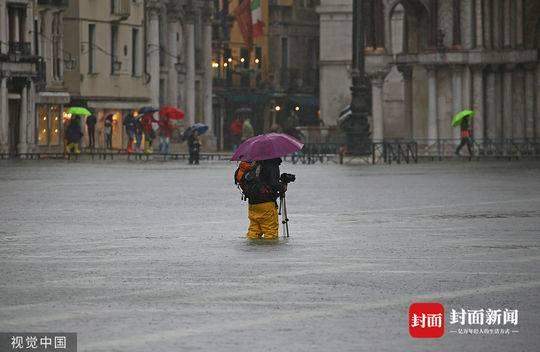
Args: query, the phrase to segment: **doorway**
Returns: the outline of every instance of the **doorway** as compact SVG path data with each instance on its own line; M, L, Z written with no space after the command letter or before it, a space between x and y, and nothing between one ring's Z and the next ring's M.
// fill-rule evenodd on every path
M17 147L19 143L20 121L21 102L20 98L10 98L8 101L8 113L9 115L8 130L9 155L13 157L17 154Z

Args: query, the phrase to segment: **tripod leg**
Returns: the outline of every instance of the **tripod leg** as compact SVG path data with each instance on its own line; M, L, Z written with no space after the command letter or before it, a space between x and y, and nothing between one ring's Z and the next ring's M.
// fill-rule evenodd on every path
M286 202L285 198L283 198L283 213L285 217L284 226L286 230L286 236L288 239L289 235L289 228L288 223L289 221L287 213Z

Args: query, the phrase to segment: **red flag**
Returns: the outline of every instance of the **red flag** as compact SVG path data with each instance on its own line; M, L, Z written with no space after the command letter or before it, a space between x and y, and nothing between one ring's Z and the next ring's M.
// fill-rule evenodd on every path
M236 9L235 9L233 13L236 20L238 22L239 28L243 37L244 41L248 47L252 47L253 35L253 26L251 12L251 0L243 0Z

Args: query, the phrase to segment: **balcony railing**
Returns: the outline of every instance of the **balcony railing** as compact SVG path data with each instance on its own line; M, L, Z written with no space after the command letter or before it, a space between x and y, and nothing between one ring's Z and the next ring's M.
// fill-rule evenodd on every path
M301 92L309 92L316 91L319 83L318 70L309 68L305 69L300 69L289 68L285 69L280 69L280 85L282 89Z
M31 43L27 42L9 42L9 54L14 54L24 56L30 56L31 54Z
M130 16L131 10L131 0L111 0L111 13L115 16L121 17L122 19L126 19Z

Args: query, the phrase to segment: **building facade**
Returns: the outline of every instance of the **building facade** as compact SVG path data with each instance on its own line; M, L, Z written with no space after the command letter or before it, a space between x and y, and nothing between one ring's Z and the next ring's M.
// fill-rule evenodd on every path
M46 0L1 0L0 5L0 152L14 155L61 148L63 106L69 102L69 95L65 89L63 81L65 61L70 62L63 50L63 16L68 4L67 0L56 1Z
M146 0L147 66L152 105L157 106L168 105L181 108L185 113L185 126L189 126L196 122L206 123L210 128L203 138L204 149L215 149L215 131L212 100L212 2L208 0Z
M259 6L261 26L252 33L252 37L246 36L246 16L256 21L249 12L253 7L250 0L214 0L214 29L212 66L214 71L214 106L216 123L221 126L219 138L220 146L226 149L231 147L230 124L238 115L236 111L252 110L248 115L257 133L263 133L275 128L284 129L298 125L317 124L318 56L318 18L315 11L316 1L272 0L262 0L254 3Z
M372 138L376 140L401 138L424 141L428 144L441 139L459 139L460 131L450 125L453 114L463 109L472 109L477 112L473 120L475 140L531 140L540 138L540 69L538 51L540 47L540 2L533 0L492 0L372 0L365 1L366 25L366 68L371 80L372 110L371 118ZM339 112L350 103L350 72L352 41L352 0L323 0L318 8L321 28L320 94L322 119L329 125L337 123Z
M82 1L76 0L70 2L64 18L64 48L77 63L76 69L65 72L64 77L66 85L71 96L71 105L88 107L97 116L96 135L96 144L97 148L106 146L103 129L105 117L112 113L113 119L113 129L112 146L116 149L122 148L128 143L122 124L124 116L145 105L152 105L151 93L145 60L145 5L143 1L116 0ZM87 145L85 140L82 145Z

